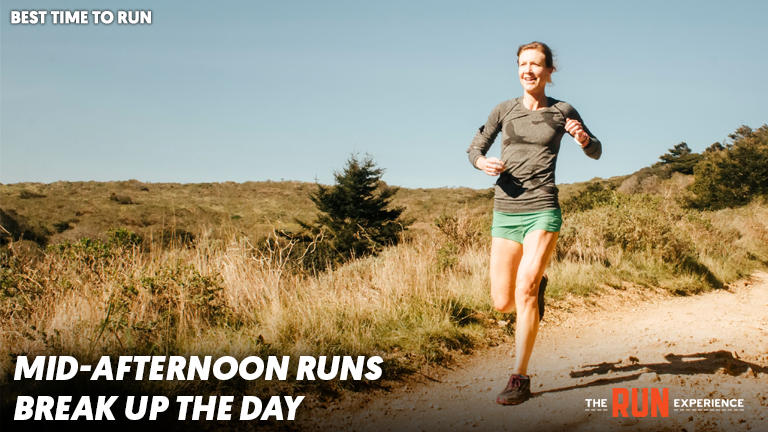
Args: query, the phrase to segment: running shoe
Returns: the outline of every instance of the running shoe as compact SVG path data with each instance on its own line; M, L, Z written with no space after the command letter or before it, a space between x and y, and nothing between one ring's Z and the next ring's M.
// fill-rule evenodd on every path
M530 378L517 374L512 374L505 389L497 396L496 403L504 405L514 405L519 404L529 399L531 395L530 386Z
M543 276L541 280L539 289L538 294L538 305L540 321L543 319L545 307L545 301L544 294L547 286L548 280L547 276Z

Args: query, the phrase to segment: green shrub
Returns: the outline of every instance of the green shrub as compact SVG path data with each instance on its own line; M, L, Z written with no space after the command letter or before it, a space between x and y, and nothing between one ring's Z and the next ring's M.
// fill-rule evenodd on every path
M438 230L447 240L447 242L463 249L473 246L477 244L490 233L492 220L489 214L485 212L481 214L473 213L466 209L449 214L443 214L434 220L433 224Z
M82 263L88 266L93 266L113 256L113 253L110 246L98 239L91 239L87 237L83 237L77 243L72 243L67 241L53 245L49 245L47 249L51 253L69 263Z
M163 248L178 247L178 246L187 247L193 246L196 239L196 236L192 233L186 230L180 228L170 229L168 228L161 231L160 236L160 243Z
M44 198L47 196L46 195L27 190L24 190L20 192L19 197L22 199L29 199Z
M73 228L69 221L61 221L53 224L54 228L57 233L63 233L63 232Z
M109 199L112 201L122 205L126 205L135 204L130 196L124 195L118 195L113 192L111 194Z
M733 142L720 151L715 147L704 154L704 160L697 165L694 171L694 183L689 187L694 196L686 201L687 205L693 208L715 210L730 207L742 206L748 203L756 196L768 194L768 125L763 125L755 131L744 125L729 136Z
M675 265L695 255L695 251L691 242L686 234L675 227L675 220L684 217L680 214L663 210L661 198L647 194L637 194L629 196L614 193L610 204L573 214L566 213L565 221L557 248L557 256L561 259L568 259L579 261L609 263L609 250L645 254Z
M108 236L108 243L110 246L123 247L127 247L140 246L142 243L142 238L137 234L125 228L117 228L115 229L110 229L107 234Z
M585 190L575 196L565 200L561 204L562 211L565 213L583 212L594 208L610 204L613 201L615 186L609 184L607 187L601 182L594 182L588 184Z
M459 261L459 248L453 243L447 243L437 251L437 265L438 271L442 271L441 272L454 267Z

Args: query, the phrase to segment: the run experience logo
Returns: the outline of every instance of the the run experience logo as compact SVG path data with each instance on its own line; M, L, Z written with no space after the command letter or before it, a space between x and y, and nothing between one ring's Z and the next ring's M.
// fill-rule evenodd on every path
M732 411L744 411L744 399L728 398L706 399L688 398L674 399L670 402L668 388L613 388L609 405L609 399L585 399L586 406L585 411L610 412L613 417L669 417L670 412L683 412L696 411L709 412Z

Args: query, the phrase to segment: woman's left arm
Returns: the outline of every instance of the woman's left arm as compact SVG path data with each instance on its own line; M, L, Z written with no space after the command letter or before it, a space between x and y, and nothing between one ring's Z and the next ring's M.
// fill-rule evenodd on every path
M574 108L566 120L565 128L568 133L574 137L583 150L586 155L596 160L600 158L602 153L602 144L584 124L582 118Z

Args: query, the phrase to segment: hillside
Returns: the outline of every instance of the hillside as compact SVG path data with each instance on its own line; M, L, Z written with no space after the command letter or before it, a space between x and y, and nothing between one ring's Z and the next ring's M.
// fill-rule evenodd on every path
M312 219L314 208L308 196L313 184L290 182L198 184L152 184L132 181L101 183L12 184L0 186L5 245L0 252L0 385L8 383L15 356L21 353L56 354L67 352L87 363L102 355L201 354L216 356L273 355L379 355L384 359L384 378L389 381L437 365L450 365L467 353L508 342L514 333L515 313L496 312L488 294L491 191L456 188L400 190L393 204L406 207L405 216L416 220L409 232L410 240L324 269L303 259L315 246L284 238L264 237L275 229L296 229L294 218ZM698 163L710 168L689 174L688 154L682 146L670 163L645 168L629 176L560 186L565 218L548 274L547 302L570 312L573 298L591 305L608 291L658 291L678 297L724 288L768 265L768 208L760 162L747 172L740 161L768 161L767 140L747 134L738 144L703 155ZM373 389L378 382L277 383L259 380L220 382L197 381L166 389L145 381L135 385L167 394L216 392L235 395L282 392L316 394L320 400L351 390ZM706 188L690 194L711 178L739 194L708 194ZM28 390L10 384L0 403L7 410L16 394ZM129 231L107 232L122 226L145 237L140 248ZM30 391L45 394L50 390L41 385ZM737 189L727 179L749 187ZM187 245L165 240L190 240Z
M87 182L23 183L0 185L0 205L4 228L42 245L76 240L82 237L104 238L108 229L125 228L156 239L169 236L183 237L190 233L194 236L205 230L211 230L216 237L228 232L239 232L254 238L266 237L273 229L291 231L299 228L294 219L311 220L315 214L315 208L308 195L315 188L315 184L290 181L279 182L213 183L188 184L170 183L147 183L131 180L110 182ZM405 218L414 218L416 222L411 228L412 233L422 230L441 214L454 212L464 207L486 209L492 206L492 188L481 190L466 188L402 189L395 196L394 205L406 207ZM583 184L561 185L561 198L567 198L583 187Z

